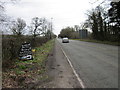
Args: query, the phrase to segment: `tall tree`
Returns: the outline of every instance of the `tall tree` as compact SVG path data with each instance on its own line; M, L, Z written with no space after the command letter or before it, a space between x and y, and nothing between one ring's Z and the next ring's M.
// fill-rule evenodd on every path
M92 30L92 34L94 39L98 39L98 24L97 19L98 21L97 14L94 9L93 10L88 12L87 14L88 16L88 20L86 20L86 22L88 25L86 26L90 26Z
M111 6L112 6L109 10L110 23L109 21L110 25L114 28L111 28L113 33L112 33L115 37L117 41L120 37L120 1L118 2L111 2Z
M109 10L110 22L115 24L116 26L120 26L120 1L118 2L111 2L111 6L112 6Z
M99 38L98 36L99 40L104 40L104 32L103 28L104 30L103 25L103 15L102 15L104 12L103 8L99 6L97 8L96 6L97 17L98 21L97 19L98 23L99 36Z

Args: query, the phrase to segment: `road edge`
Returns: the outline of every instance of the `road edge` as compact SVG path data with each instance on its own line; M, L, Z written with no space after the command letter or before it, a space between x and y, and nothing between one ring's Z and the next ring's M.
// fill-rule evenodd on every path
M77 79L78 80L81 87L82 88L84 89L85 88L85 84L84 86L83 82L78 75L73 66L70 60L63 49L62 50L62 46L60 46L61 49L69 64L73 71L73 72L75 75Z

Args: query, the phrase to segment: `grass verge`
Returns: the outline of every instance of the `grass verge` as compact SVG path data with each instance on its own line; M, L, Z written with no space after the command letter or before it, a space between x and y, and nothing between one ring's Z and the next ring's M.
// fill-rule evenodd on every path
M92 39L73 39L71 40L76 40L88 42L92 42L96 43L107 44L111 45L120 46L120 42L116 42L104 41L100 41Z
M49 54L52 49L54 45L54 40L51 40L49 41L43 45L39 47L37 47L35 48L35 52L33 53L34 59L32 60L23 61L17 60L17 61L13 67L2 73L3 75L3 88L19 88L28 87L26 86L32 83L36 82L36 77L39 76L39 80L42 80L47 78L48 77L44 75L45 70L46 72L45 67L45 63Z

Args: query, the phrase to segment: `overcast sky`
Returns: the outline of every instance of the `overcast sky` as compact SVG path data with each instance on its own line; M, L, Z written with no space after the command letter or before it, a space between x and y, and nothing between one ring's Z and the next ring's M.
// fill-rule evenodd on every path
M31 21L31 18L38 16L36 17L44 17L48 19L50 22L52 17L54 19L52 19L54 31L53 32L58 35L61 29L67 26L71 26L78 25L86 20L87 16L84 14L88 11L86 10L89 10L99 3L102 2L104 0L99 0L100 2L96 2L98 0L21 0L20 1L20 2L16 4L7 4L6 8L6 12L9 16L17 18L19 17L25 20L27 23L29 25ZM94 4L90 4L95 2L97 3Z

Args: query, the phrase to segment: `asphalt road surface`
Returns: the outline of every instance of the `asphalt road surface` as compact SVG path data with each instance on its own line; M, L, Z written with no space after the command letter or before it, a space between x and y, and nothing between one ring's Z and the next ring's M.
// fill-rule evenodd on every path
M85 87L88 88L118 88L118 47L116 46L95 43L87 42L80 41L70 40L70 43L62 43L61 39L56 39L58 40L57 43L59 43L64 51L70 60L75 70L83 82Z

